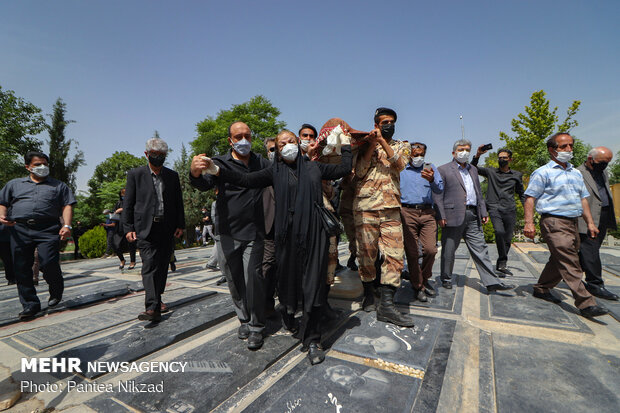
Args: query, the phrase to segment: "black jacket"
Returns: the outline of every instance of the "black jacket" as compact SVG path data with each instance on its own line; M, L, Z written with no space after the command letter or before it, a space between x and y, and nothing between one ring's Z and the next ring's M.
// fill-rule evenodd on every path
M149 165L132 169L128 172L125 196L123 204L122 222L125 233L136 231L138 239L145 239L149 234L152 226L157 197ZM164 221L166 232L172 235L177 228L185 229L185 221L183 201L179 178L177 173L163 166L161 173L161 177L163 181Z

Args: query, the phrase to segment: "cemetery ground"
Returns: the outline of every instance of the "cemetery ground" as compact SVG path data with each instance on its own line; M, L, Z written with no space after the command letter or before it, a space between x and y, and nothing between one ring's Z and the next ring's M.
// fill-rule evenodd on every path
M3 275L0 290L0 409L17 412L47 411L78 412L310 412L618 412L620 408L620 302L596 299L612 312L593 321L579 316L565 283L560 283L553 293L563 300L557 305L532 297L532 288L549 255L543 244L518 243L510 250L509 269L515 274L504 281L519 286L513 291L487 294L464 244L457 252L453 290L440 288L438 252L432 279L439 294L425 303L414 301L409 283L405 280L395 299L401 311L414 315L415 328L400 328L376 320L375 314L360 310L361 285L356 271L340 270L329 295L332 306L340 311L340 318L324 326L323 343L328 352L324 363L311 367L297 340L283 329L277 316L268 320L264 346L258 351L247 350L246 342L237 338L237 322L226 284L216 285L221 273L204 269L212 248L195 248L177 251L177 271L170 273L164 299L171 309L157 325L136 319L143 306L144 294L140 279L140 259L134 270L119 270L117 258L62 262L66 288L61 304L29 322L18 322L20 307L15 286L6 286ZM47 358L79 360L80 373L22 371L22 359ZM620 248L602 248L605 281L608 289L620 295ZM120 361L127 366L183 366L183 372L146 370L108 371ZM47 306L47 286L42 279L37 289L43 307ZM349 257L345 244L339 245L341 264ZM489 245L492 262L496 259L495 245Z

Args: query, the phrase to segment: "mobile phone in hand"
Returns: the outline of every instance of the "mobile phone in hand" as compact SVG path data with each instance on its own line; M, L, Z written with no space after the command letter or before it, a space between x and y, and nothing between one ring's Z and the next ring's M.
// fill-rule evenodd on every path
M488 144L487 144L482 147L482 151L487 151L491 149L493 149L493 145L490 143Z

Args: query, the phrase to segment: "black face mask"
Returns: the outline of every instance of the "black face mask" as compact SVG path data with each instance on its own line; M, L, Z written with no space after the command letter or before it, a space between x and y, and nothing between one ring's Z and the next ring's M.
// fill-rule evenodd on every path
M500 169L501 168L502 168L508 165L508 160L499 159L498 161Z
M389 124L382 125L380 129L382 137L387 140L390 140L394 134L395 131L395 127L394 123L387 123Z
M153 166L158 167L162 166L164 164L166 157L165 155L156 156L150 155L148 157L149 162L150 162Z
M592 163L593 170L597 172L601 173L605 170L608 165L608 163L606 162L600 162L598 163Z

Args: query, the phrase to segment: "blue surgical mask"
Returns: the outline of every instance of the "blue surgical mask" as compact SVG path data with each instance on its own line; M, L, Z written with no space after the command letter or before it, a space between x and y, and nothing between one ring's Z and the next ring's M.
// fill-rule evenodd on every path
M245 138L243 138L243 139L233 144L233 148L238 154L242 156L246 156L250 153L251 149L251 142L249 141Z

